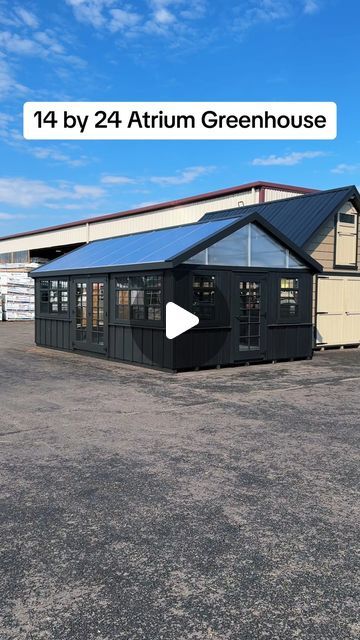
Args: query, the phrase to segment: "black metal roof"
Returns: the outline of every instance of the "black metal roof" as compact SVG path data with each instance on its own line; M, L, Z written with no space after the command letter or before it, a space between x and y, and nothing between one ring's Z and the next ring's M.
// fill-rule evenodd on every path
M208 213L200 220L205 221L237 217L241 219L256 211L265 220L298 246L304 246L324 222L342 206L347 200L354 198L360 209L360 195L354 185L283 199L261 204L257 204L220 211Z

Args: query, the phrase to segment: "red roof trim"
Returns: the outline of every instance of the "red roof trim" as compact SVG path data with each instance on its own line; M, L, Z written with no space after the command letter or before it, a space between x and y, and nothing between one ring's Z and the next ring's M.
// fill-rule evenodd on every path
M195 203L218 198L228 195L232 195L253 189L258 189L263 191L266 188L291 192L296 192L304 194L316 192L320 190L275 183L258 181L245 184L180 199L151 205L145 207L118 212L62 224L33 230L2 237L0 237L0 241L33 235L90 224L111 220L123 217L158 211L169 208L174 208Z

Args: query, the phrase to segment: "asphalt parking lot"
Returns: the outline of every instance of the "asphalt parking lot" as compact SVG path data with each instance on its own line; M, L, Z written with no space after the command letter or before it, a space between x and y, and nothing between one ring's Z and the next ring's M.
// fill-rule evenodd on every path
M359 637L359 495L360 349L321 352L311 361L263 365L174 375L34 347L32 323L0 323L0 389L2 532L0 639L5 640L351 640Z

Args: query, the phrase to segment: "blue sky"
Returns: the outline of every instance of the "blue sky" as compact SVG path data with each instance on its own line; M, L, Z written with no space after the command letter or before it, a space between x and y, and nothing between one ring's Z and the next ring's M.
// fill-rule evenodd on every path
M0 236L25 230L182 197L256 180L272 181L321 188L360 183L359 34L360 3L356 0L177 0L38 0L0 1ZM22 104L28 100L111 101L278 101L336 101L338 105L338 138L334 141L162 141L111 141L49 142L27 141L22 138Z

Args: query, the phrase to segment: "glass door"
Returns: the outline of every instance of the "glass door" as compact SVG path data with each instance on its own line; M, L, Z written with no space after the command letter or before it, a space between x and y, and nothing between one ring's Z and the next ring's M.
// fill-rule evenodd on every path
M234 307L234 357L235 361L263 358L265 353L266 319L266 278L253 278L249 276L235 275L233 303Z
M91 278L80 278L74 280L73 284L74 288L74 304L72 313L74 328L74 334L73 343L75 348L93 352L103 353L107 353L107 283L105 279Z

